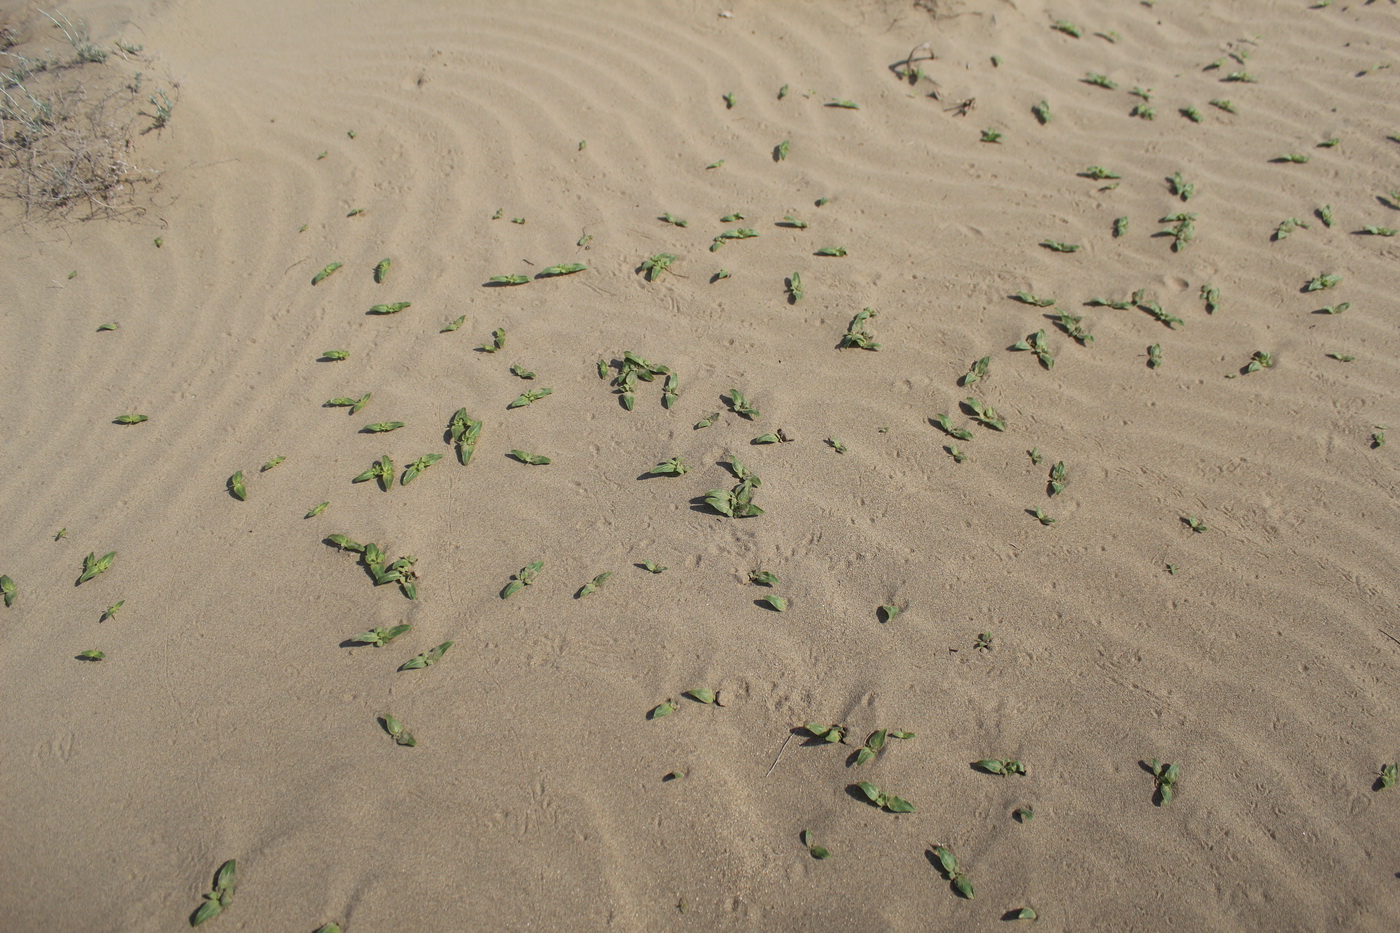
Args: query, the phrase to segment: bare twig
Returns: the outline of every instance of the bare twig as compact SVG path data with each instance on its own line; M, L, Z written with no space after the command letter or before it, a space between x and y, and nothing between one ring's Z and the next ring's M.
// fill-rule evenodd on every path
M770 777L780 760L788 744L793 736L793 733L790 731L768 771L764 778Z

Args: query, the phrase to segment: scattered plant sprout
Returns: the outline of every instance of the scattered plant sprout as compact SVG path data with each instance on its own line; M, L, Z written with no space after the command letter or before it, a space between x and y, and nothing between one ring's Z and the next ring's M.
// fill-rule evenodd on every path
M242 471L240 470L231 475L227 482L227 486L232 495L241 501L245 501L247 496L246 488Z
M1328 228L1332 227L1334 222L1332 205L1323 205L1315 210L1314 213L1321 221Z
M1032 106L1032 112L1041 126L1047 125L1052 121L1052 115L1048 101L1043 100Z
M1112 80L1105 75L1089 72L1085 77L1080 79L1081 82L1112 90L1118 88L1118 83Z
M1199 296L1201 300L1205 302L1205 309L1208 314L1213 314L1220 309L1220 292L1219 288L1209 283L1201 285Z
M343 263L337 262L331 262L313 276L311 283L314 286L319 284L336 271L342 267Z
M793 438L787 434L786 430L780 429L775 433L764 433L752 439L750 443L754 445L778 444L791 442Z
M867 322L878 314L874 309L867 307L855 315L848 326L848 330L843 336L839 345L842 348L859 348L874 351L879 351L881 345L873 340L873 336L867 326Z
M1251 83L1257 83L1257 78L1247 72L1239 71L1231 72L1221 79L1222 82Z
M1339 145L1340 139L1336 137L1331 137L1321 141L1316 144L1316 148L1334 148Z
M647 475L682 475L689 471L690 467L685 464L681 456L676 456L659 463L647 471Z
M1078 177L1088 178L1094 180L1117 179L1121 179L1121 174L1112 171L1096 165L1093 165L1078 173Z
M449 424L448 432L456 450L459 462L464 466L468 465L475 450L475 446L481 432L482 422L474 420L469 416L465 408L461 408L455 412Z
M1148 367L1154 369L1162 366L1162 349L1160 344L1152 344L1147 348L1148 358Z
M375 266L373 272L373 276L374 280L377 284L381 284L386 281L391 267L391 259L386 257L380 260Z
M353 483L366 482L372 480L377 480L383 492L387 492L393 486L395 477L395 467L388 455L384 454L379 461L375 462L369 469L363 472L353 479Z
M367 424L361 429L361 433L385 433L394 431L404 426L405 422L395 421L389 422L382 422Z
M348 351L342 350L329 350L322 352L321 361L343 361L348 359L349 355Z
M774 149L773 156L775 162L784 160L788 157L790 146L790 140L785 139L778 144Z
M4 605L8 608L12 606L17 596L17 590L16 585L12 579L6 575L0 575L0 596L3 596Z
M950 444L943 449L953 458L954 462L960 464L966 461L968 455L961 450L957 444Z
M1386 425L1376 425L1371 437L1371 449L1378 449L1386 445Z
M519 363L514 363L510 368L510 373L522 379L529 380L534 380L537 376L535 372L527 370Z
M1066 20L1057 20L1050 28L1059 31L1075 38L1082 38L1082 31L1080 27Z
M1045 513L1041 507L1037 506L1026 510L1044 526L1048 526L1054 524L1057 520Z
M203 895L204 900L190 918L190 926L198 926L218 915L231 904L236 888L236 860L228 860L217 869L211 890Z
M1027 805L1015 809L1012 814L1014 819L1023 824L1030 822L1034 819L1034 811L1031 806Z
M1203 117L1199 110L1194 106L1189 106L1179 109L1179 113L1184 117L1190 120L1194 123L1199 123L1203 122Z
M1034 353L1044 368L1048 370L1053 368L1055 361L1049 350L1045 331L1042 329L1013 344L1011 349L1018 351L1029 351Z
M1227 99L1212 99L1209 103L1217 108L1229 113L1234 114L1238 113L1237 107L1232 102Z
M1309 227L1308 223L1295 217L1290 217L1279 223L1273 234L1272 239L1275 242L1288 238L1295 229L1302 228L1306 229Z
M1026 776L1027 772L1023 763L1015 759L982 759L972 763L974 767L986 773L1004 776L1015 775Z
M1129 221L1127 216L1120 216L1114 220L1113 225L1112 234L1114 238L1121 238L1127 234Z
M286 457L282 455L277 455L267 462L260 468L260 472L266 472L274 468L284 462Z
M1329 358L1342 362L1351 362L1355 361L1356 357L1352 355L1345 354L1334 352L1330 352L1325 355Z
M793 272L790 277L786 280L785 287L791 303L795 304L802 300L805 294L799 272Z
M847 255L847 250L843 247L822 247L815 251L814 255L826 257L843 257Z
M81 652L75 657L79 660L86 661L99 662L105 659L105 653L99 650L89 649Z
M693 428L697 430L712 426L721 416L722 412L713 412L694 424Z
M1333 305L1328 305L1320 309L1323 314L1333 315L1342 313L1350 308L1352 302L1343 302Z
M1290 163L1303 164L1310 161L1310 155L1301 153L1287 153L1274 158L1270 161L1277 163Z
M497 328L492 333L492 341L489 343L484 343L475 349L487 353L493 353L498 352L506 346L507 338L506 331L502 328Z
M512 274L510 275L497 275L491 276L488 280L489 283L505 286L514 286L526 284L530 281L529 276L518 274Z
M503 589L500 594L502 599L507 599L514 595L527 586L533 585L543 566L543 561L537 559L524 567L514 575L512 579Z
M814 204L818 209L824 206L832 200L829 196L824 196L815 200Z
M892 621L900 615L903 611L898 605L892 604L886 604L878 607L877 614L882 622L887 623Z
M981 130L980 141L986 143L1000 143L1003 138L1003 134L995 129L989 128Z
M987 378L989 374L990 356L985 356L972 362L969 366L968 370L959 380L959 385L965 387Z
M862 792L870 803L891 813L908 813L916 811L914 805L900 797L892 794L886 794L870 782L862 781L856 785Z
M1082 249L1082 245L1076 244L1070 244L1050 239L1042 240L1039 245L1054 252L1069 253L1077 252Z
M1193 533L1203 533L1209 529L1204 521L1194 516L1187 515L1182 517L1182 522L1188 526Z
M1194 183L1186 182L1179 171L1173 174L1168 180L1168 184L1170 193L1178 197L1184 202L1189 200L1194 195L1195 191Z
M1179 779L1179 764L1163 764L1154 758L1151 762L1150 770L1155 780L1159 806L1165 806L1173 801L1176 791L1176 785Z
M1145 120L1154 120L1156 115L1156 109L1153 105L1146 103L1139 103L1134 105L1129 115L1134 117L1138 117Z
M1379 778L1377 782L1377 789L1388 789L1395 786L1397 778L1397 771L1400 766L1398 763L1381 764L1379 774Z
M970 431L962 428L955 428L949 416L945 413L938 413L932 420L933 423L948 435L958 440L971 441L974 436Z
M748 581L756 585L773 586L780 582L776 574L765 570L760 569L749 572Z
M408 731L400 720L390 714L385 714L382 718L384 729L394 740L397 745L407 747L416 747L416 738Z
M1058 310L1054 321L1060 329L1082 346L1089 347L1094 343L1094 337L1084 327L1082 323L1084 317L1071 315L1062 310Z
M425 668L434 664L443 657L447 650L451 648L454 643L453 641L447 641L428 651L415 656L403 664L398 670L402 671Z
M547 465L553 462L548 456L536 454L517 449L511 449L510 456L522 463L529 465Z
M1304 287L1304 291L1311 292L1335 287L1341 280L1341 276L1327 273L1320 273L1307 282Z
M566 263L548 266L538 274L537 278L544 278L564 276L574 274L586 270L587 266L582 263Z
M412 626L406 623L388 628L378 627L359 634L349 639L351 642L376 647L383 647L399 636L411 630Z
M640 562L641 568L653 574L659 574L664 572L670 568L659 565L650 560L644 560Z
M1171 247L1173 252L1180 252L1194 240L1194 215L1181 214L1172 216L1177 219L1174 227L1161 232L1174 238Z
M760 598L762 602L766 604L775 611L780 612L785 612L788 607L788 601L786 598L776 594L768 594Z
M759 410L752 406L741 391L737 389L731 389L727 400L731 411L749 420L754 420L760 416Z
M972 419L989 428L999 431L1005 431L1006 423L991 405L984 403L973 397L969 397L964 401L971 412Z
M1134 304L1134 300L1114 300L1099 298L1092 298L1085 302L1085 304L1092 307L1108 307L1120 310L1126 310L1132 308Z
M722 705L717 702L717 697L716 692L708 688L695 688L684 691L682 695L690 698L702 704L709 705Z
M1067 469L1064 461L1058 461L1051 470L1049 474L1048 491L1048 496L1053 497L1063 492L1067 481Z
M576 594L576 598L582 598L592 594L602 587L613 574L612 570L596 575L592 580L581 587Z
M366 393L357 399L346 397L333 398L324 403L326 407L349 407L351 415L357 414L368 402L372 398L372 393Z
M974 899L975 894L973 885L971 881L961 868L957 858L948 847L941 845L934 845L931 850L933 858L937 861L939 868L946 880L950 882L953 890L960 896L969 900Z
M1038 447L1034 447L1026 452L1033 465L1040 465L1043 461L1043 457Z
M735 105L737 100L736 95L732 92L728 92L723 95L723 99L726 107L726 109L732 109Z
M1183 320L1167 312L1155 301L1143 299L1139 299L1136 306L1144 311L1171 329L1175 329L1179 326L1184 326Z
M724 158L705 165L705 170L713 170L721 168L725 162Z
M669 212L664 212L659 219L665 222L683 228L688 227L688 221L682 218L677 217Z
M656 720L668 716L675 712L677 708L676 701L672 699L667 699L650 710L647 715L648 720Z
M407 466L400 480L400 486L406 486L424 471L441 459L443 454L430 453L419 457Z
M1056 299L1052 298L1043 298L1031 293L1024 291L1017 291L1012 297L1023 303L1038 307L1048 307L1056 304Z
M1393 228L1371 225L1362 227L1360 231L1361 234L1385 237L1393 237L1397 235L1397 229Z
M541 387L541 388L528 390L520 395L510 403L506 408L511 409L527 406L552 394L552 388Z
M731 455L728 462L731 470L739 481L731 490L715 489L710 490L705 494L704 502L719 513L732 518L740 518L757 516L763 514L763 510L752 502L753 493L755 489L762 485L761 479L750 471L735 457Z
M810 830L804 829L801 836L802 844L807 847L810 855L817 860L824 860L830 856L829 850L823 846L816 844L814 840L814 836Z
M803 728L814 738L832 744L843 742L847 731L845 726L840 724L824 725L817 723L807 723Z
M826 107L856 110L860 109L858 104L850 100L838 99L833 99L825 104Z
M114 322L109 322L98 326L97 331L99 332L114 331L118 329L118 324Z
M124 605L124 598L107 607L101 615L99 621L104 622L115 618L117 614Z
M826 443L830 445L838 454L843 454L848 451L848 447L837 437L833 436L826 439Z
M114 423L121 425L133 425L142 423L148 421L149 417L144 414L125 414L114 419Z

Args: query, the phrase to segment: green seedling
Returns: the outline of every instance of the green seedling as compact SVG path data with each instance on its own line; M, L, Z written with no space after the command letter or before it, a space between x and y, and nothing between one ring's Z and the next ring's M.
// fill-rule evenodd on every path
M581 247L579 248L585 247L590 243L593 238L593 235L584 233L580 237L576 242L576 246Z
M97 328L97 332L114 331L118 329L118 324L114 322L109 322L101 325Z
M514 448L510 453L511 456L520 462L529 465L547 465L553 462L548 456L535 454Z
M455 642L447 641L426 652L417 655L404 663L398 670L402 671L425 668L434 664L441 659L446 652Z
M552 388L543 388L531 389L522 394L507 405L508 409L512 409L527 406L552 394Z
M501 591L501 599L507 599L519 592L521 589L534 583L543 566L543 561L533 561L515 574L512 579Z
M120 600L105 609L100 617L99 621L104 622L115 618L117 614L124 605L124 600Z
M233 496L241 501L245 501L247 496L246 488L242 471L240 470L231 475L227 481L227 487Z
M741 212L733 212L720 218L722 223L732 223L742 221L744 217Z
M1034 352L1043 367L1047 369L1052 369L1054 365L1054 359L1049 350L1045 330L1039 330L1012 345L1010 349L1017 351L1029 351Z
M827 438L825 442L829 445L839 454L843 454L848 451L848 447L837 437L834 436Z
M1066 20L1058 20L1050 26L1051 28L1078 39L1082 37L1082 31L1080 27Z
M406 486L424 471L442 458L443 454L430 453L419 457L407 466L400 480L400 486Z
M1049 474L1048 495L1053 497L1063 492L1067 481L1067 470L1064 461L1059 461L1052 468Z
M1397 770L1400 766L1396 763L1382 764L1379 772L1378 789L1388 789L1395 786L1397 778Z
M504 214L503 208L498 208L492 216L490 220L498 220L503 218Z
M662 402L664 407L669 408L676 400L678 393L678 378L667 366L652 363L629 351L624 351L622 360L619 366L619 373L612 383L619 395L623 407L630 412L635 406L635 390L637 381L653 382L657 376L664 375L665 379ZM605 363L600 369L600 375L605 377L608 371Z
M127 414L116 417L113 422L120 425L133 425L142 423L148 421L149 417L144 414Z
M969 900L974 899L975 894L973 885L969 878L961 869L957 858L948 847L941 845L933 845L932 854L945 878L949 881L954 891L960 896Z
M1033 921L1038 919L1038 914L1032 907L1024 907L1007 913L1003 918L1004 919L1015 921L1020 920L1028 920Z
M887 739L898 739L902 740L914 738L914 733L896 730L882 730L871 733L865 744L856 754L854 765L860 766L874 759L885 745Z
M12 606L17 594L17 590L16 585L13 580L6 575L0 575L0 596L3 596L4 605L8 608Z
M334 545L339 549L363 554L365 551L365 546L348 538L347 536L338 533L334 533L327 536L326 540L330 541Z
M761 602L766 604L775 611L780 612L785 612L788 607L788 600L784 597L774 594L768 594L761 598Z
M373 315L386 315L398 313L411 306L411 302L396 302L392 303L377 304L372 306L367 313Z
M341 397L330 399L325 403L325 407L349 407L351 415L357 414L368 402L372 398L372 393L366 393L357 399L345 397Z
M1229 99L1212 99L1209 103L1219 109L1232 114L1238 114L1238 109Z
M1092 298L1085 302L1085 305L1093 307L1108 307L1120 310L1126 310L1132 308L1134 304L1134 300L1114 300L1099 298Z
M1316 148L1334 148L1338 146L1340 142L1340 139L1336 137L1330 137L1332 138L1325 139L1316 144Z
M1100 166L1095 165L1087 167L1083 172L1078 173L1078 177L1088 178L1094 180L1117 179L1121 179L1121 174L1111 171Z
M790 148L790 140L785 139L778 144L774 149L773 154L773 158L775 162L785 160L788 156Z
M814 204L818 209L824 206L832 200L832 197L824 196L815 200ZM1399 196L1396 200L1400 200Z
M1382 425L1377 425L1371 436L1371 449L1378 449L1386 445L1386 426Z
M482 352L489 353L495 353L505 348L507 339L506 331L502 328L497 328L492 333L492 342L479 345L476 349Z
M203 895L204 901L190 918L191 927L198 926L218 915L231 904L236 888L236 860L228 860L221 865L216 872L211 890Z
M1342 354L1340 353L1330 352L1325 355L1329 358L1342 362L1351 362L1355 361L1356 357L1352 355Z
M959 446L955 444L950 444L943 449L954 459L955 463L961 464L967 460L967 454L961 450Z
M1178 197L1184 202L1189 200L1194 195L1195 191L1194 183L1185 181L1179 171L1173 174L1168 180L1168 185L1170 193Z
M1335 287L1342 280L1340 275L1324 273L1320 273L1307 282L1304 288L1304 292L1311 292Z
M1171 247L1173 252L1180 252L1194 240L1194 217L1184 216L1172 228L1162 231L1162 234L1171 236L1173 240Z
M507 286L511 286L527 284L530 280L528 276L519 274L512 274L510 275L499 275L491 276L488 280L489 283Z
M783 221L777 225L795 229L808 229L808 223L789 215L785 215Z
M1148 358L1148 367L1154 369L1162 366L1162 349L1160 344L1152 344L1147 348Z
M757 585L772 586L780 582L776 574L762 569L751 571L748 576L749 582Z
M762 434L754 438L749 442L753 445L760 445L786 443L790 442L794 439L788 435L785 430L781 429L775 433L768 433Z
M1161 764L1154 758L1151 763L1150 768L1155 780L1159 806L1165 806L1173 801L1176 791L1176 785L1179 779L1179 764Z
M732 92L728 92L723 95L723 99L727 109L732 109L735 105L737 100L736 95Z
M378 648L386 645L399 636L411 630L412 626L406 623L386 629L382 627L377 627L348 639L353 643L369 645Z
M753 420L760 417L760 411L751 405L741 391L737 389L731 389L727 400L731 411L749 420Z
M664 212L659 219L667 223L683 228L688 227L688 221L684 219L677 217L669 212Z
M1177 564L1173 563L1166 563L1165 568L1169 574L1175 576L1177 573L1179 568Z
M587 266L582 263L566 263L547 267L536 276L541 278L562 276L574 274L586 270Z
M1361 228L1360 233L1366 235L1370 235L1386 237L1392 237L1396 236L1398 231L1394 228L1371 225Z
M896 795L886 794L870 782L862 781L856 785L873 805L893 813L908 813L916 811L914 805Z
M581 587L576 594L576 598L581 598L592 594L602 587L612 575L612 571L597 574L592 580Z
M877 615L883 623L891 622L904 612L899 606L892 604L886 604L877 607Z
M80 652L76 657L77 660L99 662L105 659L105 653L99 650L91 649Z
M522 379L529 380L534 380L537 376L536 372L526 370L521 364L517 363L510 367L510 373Z
M1187 106L1178 110L1179 114L1195 123L1199 123L1203 122L1203 117L1199 110L1194 106Z
M1033 821L1035 816L1033 807L1028 805L1018 808L1013 811L1012 815L1014 819L1023 824Z
M804 829L801 836L802 844L807 847L810 855L817 860L824 860L830 856L829 850L823 846L816 844L814 840L814 836L810 830Z
M1118 88L1118 83L1112 80L1105 75L1090 72L1085 77L1080 79L1081 82L1111 90Z
M386 281L391 267L391 259L386 257L380 260L375 266L373 272L373 276L374 280L377 284L381 284Z
M1351 302L1343 302L1336 304L1323 307L1320 311L1325 314L1332 315L1343 313L1351 307Z
M1289 237L1294 230L1300 228L1306 229L1310 226L1305 222L1295 217L1286 219L1278 224L1271 239L1276 243Z
M328 350L324 351L320 359L323 361L343 361L349 358L349 352L345 350Z
M377 479L382 491L387 492L394 485L395 468L391 459L385 454L367 470L360 474L351 481L355 483L364 482Z
M1310 155L1298 153L1287 153L1269 160L1276 163L1291 163L1302 164L1310 161Z
M1129 221L1127 216L1122 216L1115 219L1113 223L1112 234L1114 238L1121 238L1127 234Z
M713 170L721 168L725 163L725 159L720 159L705 166L705 170Z
M382 718L383 725L386 731L394 740L397 745L408 747L415 747L417 743L415 738L405 727L400 720L390 714L385 714Z
M717 696L714 690L706 688L696 688L684 691L683 695L688 697L700 703L708 705L722 705L717 702Z
M1199 294L1200 299L1205 303L1205 309L1208 314L1213 314L1220 309L1220 289L1209 283L1202 284Z
M1034 447L1027 451L1027 454L1033 465L1040 465L1043 461L1043 457L1038 447Z
M654 467L647 471L647 475L682 475L689 471L690 467L685 464L681 456L676 456L668 460L658 463Z
M656 720L673 714L677 708L677 704L675 699L668 699L654 707L648 712L647 719L652 720Z
M342 929L339 924L332 922L319 927L314 933L342 933Z
M474 453L476 444L481 432L482 422L471 419L464 407L455 412L449 424L448 431L452 442L456 450L459 461L464 467L469 463Z
M366 209L362 208L355 208L346 214L347 217L354 217L364 213Z
M1171 329L1175 329L1179 326L1184 326L1183 320L1167 312L1155 301L1143 299L1138 301L1137 307L1144 311Z
M1333 210L1331 205L1324 205L1314 210L1314 213L1326 227L1331 228L1334 222Z
M337 262L333 262L328 264L321 270L312 277L311 284L314 286L319 284L332 274L342 267L343 263Z
M951 437L959 440L968 441L972 440L974 436L971 432L965 429L954 427L950 418L946 413L938 413L931 421L939 428Z
M761 478L747 470L737 458L731 455L729 462L731 469L739 481L731 490L713 489L707 492L704 499L705 503L720 513L732 518L740 518L757 516L763 514L763 510L752 502L753 493L755 489L762 485Z
M285 461L286 457L282 455L277 455L267 462L260 468L260 472L266 472L274 468Z
M650 560L644 560L640 562L641 568L653 574L659 574L664 572L669 568L665 566L661 566Z
M958 384L964 387L974 384L989 377L990 358L988 355L970 363L968 371L960 378Z
M970 410L973 420L989 428L999 431L1005 431L1006 423L991 405L984 403L973 397L968 397L964 402Z
M1052 116L1048 102L1049 101L1043 100L1032 106L1032 112L1038 121L1042 126L1047 125L1051 122Z
M362 428L360 433L385 433L394 431L404 426L405 422L395 421L389 422L382 422L367 424Z
M721 268L711 278L711 283L732 277L729 270Z
M991 128L981 130L981 134L980 141L986 143L1000 143L1003 138L1003 133Z
M843 257L847 255L847 250L843 247L822 247L815 251L814 255L826 257Z
M386 565L386 557L378 545L371 543L363 546L361 550L362 562L372 575L376 586L397 582L406 598L416 599L416 581L419 577L413 567L417 561L417 557L409 556L401 557ZM336 536L330 536L329 540L335 541Z
M858 104L850 100L834 99L825 104L826 107L848 109L855 110L860 109Z
M1204 521L1196 517L1190 515L1182 516L1182 522L1188 526L1192 532L1199 533L1203 533L1209 529Z
M1075 244L1070 244L1051 239L1047 239L1040 242L1039 245L1052 251L1064 253L1071 253L1080 251L1083 245Z
M1153 105L1145 103L1139 103L1134 105L1129 115L1147 120L1155 120L1156 109Z
M812 736L817 739L832 744L843 742L847 731L845 725L835 724L829 726L816 723L807 723L803 728Z
M1128 93L1132 96L1137 97L1146 102L1150 101L1153 92L1151 88L1145 89L1135 85Z
M986 773L1007 776L1014 774L1026 776L1027 772L1024 765L1017 759L982 759L972 763L973 767Z
M696 430L712 426L721 416L722 412L714 412L697 422L693 427Z
M520 217L510 219L511 224L524 225L526 222L525 218Z
M843 336L839 345L840 348L859 348L874 351L879 351L881 345L873 340L873 335L867 327L868 320L878 315L874 309L866 307L855 315L848 326L848 330Z
M1044 526L1049 526L1055 523L1057 519L1050 517L1041 507L1037 506L1027 510L1035 518Z
M1082 346L1088 347L1093 344L1094 338L1082 325L1083 317L1071 315L1064 311L1057 311L1055 322L1060 329Z
M1257 83L1257 78L1247 72L1239 71L1234 71L1221 78L1221 82L1240 83Z
M802 300L805 294L799 272L795 272L785 281L785 289L789 297L790 303L795 304Z
M642 262L640 268L648 281L654 281L664 272L668 271L671 265L677 258L674 254L666 253L660 253L651 256Z
M1019 291L1010 296L1015 299L1026 304L1038 307L1048 307L1056 303L1056 299L1052 298L1042 298L1026 291Z

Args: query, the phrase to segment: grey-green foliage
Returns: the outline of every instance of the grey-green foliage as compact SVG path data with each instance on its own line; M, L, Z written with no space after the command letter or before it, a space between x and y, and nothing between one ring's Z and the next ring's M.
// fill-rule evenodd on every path
M523 588L534 583L543 566L543 560L538 560L532 562L524 567L514 575L512 580L503 588L500 595L502 599L507 599L519 592Z
M949 881L954 891L959 895L969 900L973 899L975 895L973 884L962 869L958 860L951 850L947 847L942 845L934 845L932 849L932 854L945 878Z
M629 350L623 352L621 361L617 363L618 373L610 383L618 394L622 405L629 412L635 407L635 394L638 382L654 382L657 376L664 376L662 404L669 409L678 397L678 376L666 365L652 363ZM605 378L612 368L605 361L599 360L599 374Z
M715 489L709 490L704 497L705 503L722 514L732 518L754 517L763 514L763 510L751 501L755 490L762 485L761 479L750 471L735 457L731 455L729 462L730 468L739 481L731 490Z
M465 466L469 463L474 453L476 444L481 432L482 422L472 419L465 408L460 408L454 414L449 424L449 433L460 463Z
M875 310L868 307L857 313L850 323L847 330L840 343L840 348L857 348L878 351L881 345L873 340L873 336L867 325L868 320L878 315Z
M1053 369L1055 361L1049 350L1045 331L1042 329L1013 344L1011 350L1033 352L1045 369Z
M1172 802L1175 796L1180 773L1180 764L1164 764L1154 758L1151 762L1150 768L1155 780L1159 806L1164 806Z
M204 901L190 918L190 926L198 926L218 915L231 904L236 888L236 860L228 860L222 864L216 872L211 890L203 895Z

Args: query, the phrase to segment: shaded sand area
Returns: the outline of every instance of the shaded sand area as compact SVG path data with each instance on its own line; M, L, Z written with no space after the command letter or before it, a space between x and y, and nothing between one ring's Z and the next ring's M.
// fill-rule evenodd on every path
M916 5L902 2L149 2L73 3L99 44L123 38L146 50L85 67L179 86L167 127L134 136L133 163L161 172L116 219L50 219L4 201L0 362L4 417L0 570L17 584L13 606L0 610L0 916L11 931L182 930L222 861L238 860L238 895L209 930L347 930L990 930L1024 906L1049 930L1391 930L1400 924L1400 789L1375 789L1382 764L1400 759L1396 447L1372 441L1400 423L1400 239L1358 230L1400 228L1400 14L1390 2L972 2ZM326 541L333 532L416 560L416 600ZM735 487L729 456L760 477L753 518L719 515L703 497ZM679 376L668 409L664 376L637 382L629 411L614 386L627 350ZM442 454L407 486L351 481L387 454L396 467ZM458 408L483 425L469 465L461 466L445 432ZM976 897L957 896L931 846L954 851ZM858 767L854 754L877 729L913 732ZM1180 765L1173 801L1158 805L1151 760ZM383 648L350 645L357 632L412 625ZM896 814L869 804L861 780L914 805ZM838 347L863 307L866 332L879 350ZM399 672L404 662L450 639L454 646L432 667ZM75 587L86 555L113 552L111 569ZM542 560L533 584L503 600L512 573ZM979 759L1018 759L1026 775L983 774ZM845 726L844 745L812 740L806 724ZM1005 430L974 422L966 398L994 408ZM936 56L903 78L900 63L925 41ZM1010 347L1043 329L1047 361ZM418 744L396 745L380 717L399 718ZM677 257L651 282L637 268L661 253ZM750 421L729 408L733 388L758 412ZM642 477L677 455L690 472ZM958 381L983 356L989 372L967 388ZM361 412L322 403L371 393Z

